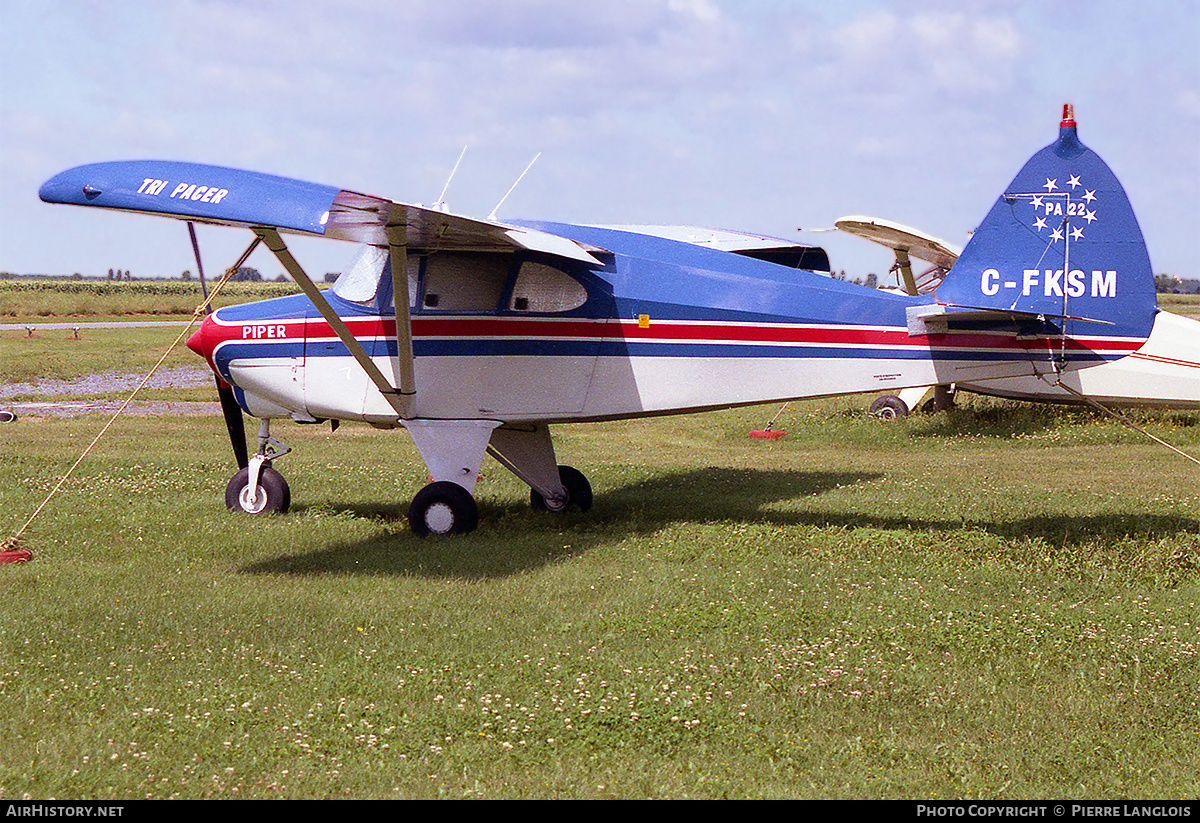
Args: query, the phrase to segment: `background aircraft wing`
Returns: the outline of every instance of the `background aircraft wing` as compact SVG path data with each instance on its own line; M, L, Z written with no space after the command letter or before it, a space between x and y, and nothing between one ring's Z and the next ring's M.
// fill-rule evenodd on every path
M598 251L561 237L493 221L463 217L423 206L396 203L388 199L279 176L201 164L155 160L93 163L64 171L42 185L39 193L42 201L160 215L193 222L246 227L271 227L279 231L388 246L388 224L406 223L407 246L416 249L497 250L527 249L596 265L600 263L593 253Z
M945 269L950 269L962 251L943 241L923 233L918 230L876 218L857 216L839 218L834 225L839 229L893 249L907 252L910 256L936 265Z

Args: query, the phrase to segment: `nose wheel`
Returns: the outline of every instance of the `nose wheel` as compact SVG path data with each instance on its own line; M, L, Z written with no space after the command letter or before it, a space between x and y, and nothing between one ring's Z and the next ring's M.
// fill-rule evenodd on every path
M250 476L253 467L243 468L237 472L226 487L225 498L227 507L232 510L252 514L286 513L290 505L290 488L282 475L270 466L261 465L256 482L252 483Z
M292 450L270 436L268 418L260 423L258 452L248 459L248 464L237 472L227 485L225 495L226 505L230 510L253 514L285 513L290 505L290 489L285 479L272 465L272 461L288 453Z

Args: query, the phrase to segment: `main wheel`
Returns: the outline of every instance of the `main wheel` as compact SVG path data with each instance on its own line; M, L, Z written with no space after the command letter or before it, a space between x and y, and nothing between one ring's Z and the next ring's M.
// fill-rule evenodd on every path
M474 530L478 524L478 508L473 496L464 488L450 481L438 481L425 486L415 497L410 505L408 516L411 528L419 536L434 534L465 534Z
M249 486L249 468L242 468L236 473L227 486L225 496L227 507L232 510L252 514L285 513L290 505L290 488L281 474L269 466L263 465L260 469L257 488L252 492Z
M888 421L908 417L909 409L902 399L896 396L890 395L878 398L870 405L869 412L884 421Z
M581 472L571 466L561 465L558 468L561 481L566 488L567 499L565 504L554 511L563 511L573 507L585 512L591 508L593 501L593 493L589 482ZM540 511L547 511L551 510L544 496L535 490L531 490L531 504L534 509Z

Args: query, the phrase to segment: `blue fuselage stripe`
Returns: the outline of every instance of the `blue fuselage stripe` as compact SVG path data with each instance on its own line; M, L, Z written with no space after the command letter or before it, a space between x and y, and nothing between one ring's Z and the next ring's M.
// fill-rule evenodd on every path
M557 340L538 337L527 339L443 339L414 341L415 357L521 357L682 358L777 358L969 361L1026 361L1041 354L1019 349L990 350L928 347L894 347L806 345L609 340ZM322 340L306 349L302 341L254 342L227 342L217 350L217 364L225 368L232 360L350 357L349 350L339 341ZM394 357L398 354L395 338L386 340L387 356ZM1102 359L1097 353L1073 352L1073 358ZM367 347L377 356L384 354L378 345L381 340Z

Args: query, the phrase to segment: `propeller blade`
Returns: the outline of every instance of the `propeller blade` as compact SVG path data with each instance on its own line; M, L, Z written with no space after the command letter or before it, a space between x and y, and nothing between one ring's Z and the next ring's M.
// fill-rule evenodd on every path
M231 387L218 376L216 380L217 391L234 455L239 469L248 467L249 460L243 415ZM199 279L205 300L207 300L208 294L197 237L193 223L188 220L187 225L196 262ZM213 310L209 305L208 314Z
M226 425L230 440L239 469L247 467L249 463L243 414L231 388L218 377L217 382L217 388Z

